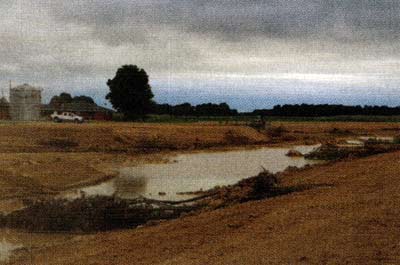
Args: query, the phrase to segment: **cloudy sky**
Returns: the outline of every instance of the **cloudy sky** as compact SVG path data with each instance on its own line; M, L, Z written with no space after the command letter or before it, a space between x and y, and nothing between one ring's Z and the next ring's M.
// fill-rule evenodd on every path
M43 88L46 99L60 91L93 96L100 105L105 103L104 96L107 91L106 81L114 76L118 67L124 64L136 64L148 72L157 101L172 103L226 102L241 110L248 110L286 103L323 103L400 105L400 1L393 0L190 0L13 0L0 2L0 87L6 89L10 79L14 84L29 83Z

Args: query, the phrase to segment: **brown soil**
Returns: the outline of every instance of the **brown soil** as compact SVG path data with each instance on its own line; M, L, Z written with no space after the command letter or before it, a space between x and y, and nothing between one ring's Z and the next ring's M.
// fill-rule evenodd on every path
M119 168L123 166L135 165L145 162L163 162L165 156L175 152L218 149L251 147L255 145L288 146L298 144L313 144L323 142L337 142L347 138L365 134L369 135L392 136L397 135L400 129L400 124L386 123L307 122L273 122L271 131L259 131L246 126L223 125L212 123L168 124L118 123L64 124L44 123L0 123L0 199L18 198L48 194L52 194L70 188L97 183L114 176ZM350 135L337 134L337 132L345 132Z
M214 211L209 211L160 224L156 226L133 230L120 231L83 236L59 246L36 250L32 254L32 260L20 259L13 264L200 264L365 264L399 264L400 211L397 206L400 202L400 166L399 162L400 152L322 165L304 170L287 172L282 178L283 185L307 187L304 191L264 200L240 204Z
M32 123L0 124L0 152L108 152L125 152L141 150L178 150L202 148L221 146L264 143L268 140L266 136L249 127L211 124L206 123L184 124L155 124L133 123L110 123L74 124Z
M283 185L304 187L304 191L261 201L235 205L224 209L206 212L163 223L157 226L138 229L71 237L65 242L54 244L38 244L29 255L23 251L12 264L249 264L399 264L400 217L397 206L400 202L399 160L400 152L336 163L305 170L286 173L282 181ZM114 176L118 167L149 162L163 162L166 155L176 152L221 148L250 147L258 144L275 145L313 144L319 142L336 142L361 135L396 136L400 130L400 124L380 123L364 123L274 122L273 127L282 129L269 132L260 132L249 127L198 123L181 125L128 123L68 124L36 123L0 124L0 211L9 211L20 205L11 199L50 194L69 188L98 182Z
M46 194L51 194L74 187L96 183L115 176L119 168L123 166L131 166L146 162L163 162L165 154L179 150L196 150L214 147L241 146L259 144L267 141L269 137L249 127L233 126L221 126L213 124L194 124L184 125L121 123L113 123L80 124L26 123L8 123L0 124L0 199L34 196Z

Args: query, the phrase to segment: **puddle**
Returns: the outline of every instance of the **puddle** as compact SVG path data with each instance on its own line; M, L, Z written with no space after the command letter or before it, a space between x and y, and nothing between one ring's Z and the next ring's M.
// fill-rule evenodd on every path
M307 160L301 157L297 158L287 157L286 154L290 149L286 148L261 148L259 149L222 152L210 152L178 155L170 159L169 163L163 164L147 164L135 167L125 168L121 169L119 177L101 184L67 192L61 196L72 199L79 197L83 194L87 196L100 195L109 196L114 195L126 199L130 199L142 196L149 198L163 200L181 200L193 197L192 195L179 195L179 193L210 189L216 186L229 185L234 184L242 179L256 175L264 168L274 173L285 170L288 166L302 167L307 164L313 164L317 162ZM300 151L304 154L310 152L318 146L299 146L292 149Z
M351 145L360 146L364 145L364 142L360 140L346 140L346 144Z
M394 137L389 137L391 136L385 137L381 136L375 137L377 136L363 136L358 138L363 141L374 140L388 142L392 142L394 141Z
M346 140L346 145L355 146L363 146L367 140L374 140L381 141L389 143L394 142L394 137L387 137L377 136L379 137L373 136L361 136L356 139L352 139Z

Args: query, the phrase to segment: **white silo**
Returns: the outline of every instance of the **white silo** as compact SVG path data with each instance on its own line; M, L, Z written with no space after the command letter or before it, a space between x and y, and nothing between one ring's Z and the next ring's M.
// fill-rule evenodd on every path
M10 89L10 115L12 120L21 121L35 121L40 119L41 101L41 89L33 87L27 84L24 84Z

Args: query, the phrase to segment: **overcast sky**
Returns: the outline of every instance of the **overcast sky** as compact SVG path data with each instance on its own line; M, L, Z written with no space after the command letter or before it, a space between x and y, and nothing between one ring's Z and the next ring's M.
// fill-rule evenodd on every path
M136 64L148 72L158 102L181 103L187 101L192 103L225 101L242 111L285 103L324 103L400 105L400 1L394 0L230 0L144 0L14 0L0 2L0 84L2 88L8 88L8 80L13 80L14 84L28 83L44 88L45 98L61 91L94 96L102 105L107 91L106 81L114 76L118 67L124 64Z

